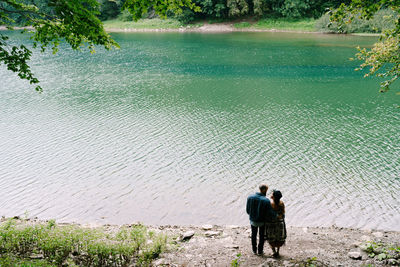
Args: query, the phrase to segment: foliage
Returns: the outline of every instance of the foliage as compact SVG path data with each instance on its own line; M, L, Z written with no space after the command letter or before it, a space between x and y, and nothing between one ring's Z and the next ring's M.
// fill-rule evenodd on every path
M348 24L340 25L336 22L330 22L330 14L325 14L317 21L316 26L317 29L322 32L343 33L379 33L386 30L392 29L395 25L395 21L399 18L399 14L396 13L390 9L384 9L378 11L373 18L369 20L358 17L353 18Z
M379 42L375 43L372 49L368 50L359 48L359 51L356 56L359 59L365 61L361 64L359 69L368 69L368 72L365 76L375 75L386 79L382 82L380 91L383 92L387 91L394 82L399 78L400 74L400 1L396 0L389 0L369 1L353 0L348 6L343 4L336 10L331 12L331 20L338 23L339 30L344 29L344 25L350 22L356 18L370 20L381 10L388 8L392 10L397 16L392 27L389 29L383 30Z
M240 259L242 255L240 254L242 253L238 253L238 255L237 253L235 259L233 259L231 263L231 267L239 267L240 265Z
M278 18L276 19L264 19L260 20L255 24L252 26L258 29L267 29L288 30L312 31L315 31L315 20L311 18L307 19L300 19L296 20Z
M157 235L148 231L146 227L142 225L137 225L130 228L122 228L118 233L107 233L98 229L86 229L73 226L65 226L61 227L51 222L47 224L38 224L30 225L10 220L0 225L0 257L3 262L17 263L20 262L29 262L29 258L33 255L42 255L42 259L29 266L49 266L52 264L59 266L69 261L69 265L86 266L125 266L135 263L140 266L143 265L149 265L153 259L157 258L166 248L167 238L165 235Z
M370 258L375 258L379 260L380 261L392 259L396 260L400 260L400 247L386 244L379 242L374 242L370 241L360 246L362 250L366 252Z

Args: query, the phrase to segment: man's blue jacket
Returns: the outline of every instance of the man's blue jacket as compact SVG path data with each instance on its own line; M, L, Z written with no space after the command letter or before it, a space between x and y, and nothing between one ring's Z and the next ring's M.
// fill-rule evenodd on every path
M271 221L276 218L276 212L272 209L271 205L270 200L260 193L256 193L254 194L249 196L247 199L246 211L249 216L250 221L259 223Z

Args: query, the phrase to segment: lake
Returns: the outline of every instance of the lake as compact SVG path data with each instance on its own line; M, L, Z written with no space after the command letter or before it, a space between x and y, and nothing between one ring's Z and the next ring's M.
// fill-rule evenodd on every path
M354 71L359 62L348 60L355 55L357 45L370 47L377 37L282 33L241 33L219 34L183 33L154 33L112 34L122 49L110 51L98 48L96 54L73 51L63 44L57 55L34 53L31 68L41 81L44 92L40 93L0 65L0 216L24 215L46 219L53 218L60 222L104 223L187 224L249 224L244 204L248 195L257 191L259 183L267 183L271 189L281 189L287 209L287 224L297 226L336 226L400 231L400 111L396 107L400 101L394 90L384 94L378 93L380 79L363 77L363 73ZM29 43L25 37L13 34L11 39Z

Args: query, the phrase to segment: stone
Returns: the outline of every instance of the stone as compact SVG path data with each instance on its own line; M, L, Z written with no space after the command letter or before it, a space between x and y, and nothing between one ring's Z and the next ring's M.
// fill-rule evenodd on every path
M275 262L275 260L271 258L268 258L265 262L260 265L259 267L264 267L273 266Z
M30 259L44 259L44 255L42 254L32 254L31 256L30 254Z
M205 234L205 236L210 237L217 236L221 233L217 231L207 231L203 234Z
M239 245L235 244L230 244L223 246L226 248L236 249L239 249Z
M210 230L214 227L211 225L203 225L202 228L204 230Z
M378 238L382 238L383 237L383 233L381 232L374 232L371 234Z
M388 265L396 266L397 264L397 267L400 262L398 260L394 259L388 259L387 262Z
M361 242L354 242L353 244L352 242L352 247L356 248L360 246L361 244Z
M155 266L169 265L167 264L169 264L167 260L162 258L161 258L157 260L152 263L154 267Z
M348 255L351 259L360 260L362 259L362 257L361 253L356 251L351 251L353 252L349 252Z
M183 233L181 237L181 240L184 241L190 240L194 235L196 233L193 231L188 231L184 233Z
M283 261L282 265L285 267L293 266L291 265L293 264L289 262L291 261L285 261L287 260Z

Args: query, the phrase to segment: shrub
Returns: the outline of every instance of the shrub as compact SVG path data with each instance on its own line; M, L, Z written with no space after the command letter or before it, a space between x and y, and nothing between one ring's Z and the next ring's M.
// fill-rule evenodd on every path
M373 18L369 20L363 19L359 17L354 18L349 24L345 24L341 27L336 23L331 23L329 19L329 14L323 15L316 23L316 29L321 32L344 33L378 33L384 30L390 29L394 27L396 19L399 19L399 14L389 9L385 9L377 12Z

